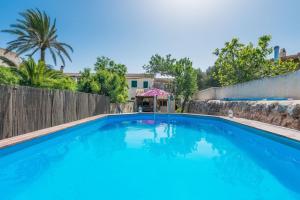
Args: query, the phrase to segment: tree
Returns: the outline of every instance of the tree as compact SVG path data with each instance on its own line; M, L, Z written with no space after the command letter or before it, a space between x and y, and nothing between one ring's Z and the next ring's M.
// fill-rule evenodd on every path
M116 73L122 76L125 76L127 72L127 70L126 66L122 64L118 64L114 61L111 59L107 57L101 56L103 57L98 57L96 62L95 65L95 71L103 69L107 70L111 72Z
M196 70L197 76L197 85L199 90L202 90L206 88L206 81L205 83L206 78L206 74L207 73L203 72L200 68Z
M11 29L3 30L3 32L9 33L17 37L16 39L8 43L7 51L11 51L15 50L18 55L29 52L29 57L33 56L36 52L40 51L40 60L45 62L45 54L48 49L56 66L58 56L61 61L63 65L65 65L65 61L64 57L67 57L71 62L71 58L68 51L74 52L71 46L65 43L60 42L56 39L58 38L56 26L56 20L52 21L50 17L46 13L41 11L37 9L29 9L24 12L20 13L22 18L17 20L18 23L10 25Z
M226 42L224 47L221 49L216 49L214 53L218 57L215 63L215 66L217 70L215 77L218 79L222 86L225 86L239 83L248 81L259 78L264 67L267 62L266 57L272 53L272 48L269 47L269 43L272 37L266 35L259 38L258 43L256 47L251 43L247 45L241 44L237 38L233 38L230 42Z
M144 69L147 73L152 74L159 74L164 75L175 76L174 72L175 72L174 66L175 66L176 59L172 58L171 54L169 54L164 57L161 56L157 54L155 54L155 55L151 57L149 62L148 64L143 66Z
M144 66L144 70L145 69L147 73L154 74L168 75L174 78L172 86L172 91L174 94L176 99L183 99L181 106L181 111L183 112L187 101L190 99L197 89L197 74L195 70L192 66L193 65L189 58L184 58L177 60L171 57L170 54L164 57L157 55L152 56L148 64Z
M214 66L210 66L212 67L208 67L206 71L206 75L205 82L206 88L215 87L220 87L221 85L219 81L214 75L217 75L218 73L217 68Z
M208 67L204 73L201 69L198 69L196 70L197 74L197 82L198 88L199 90L203 90L212 87L219 87L220 85L219 81L214 76L214 74L217 74L217 71L215 66L211 66L213 67Z
M197 74L195 70L192 66L191 63L190 65L184 66L183 74L180 77L179 75L179 79L181 79L181 81L179 81L182 85L182 89L181 93L183 98L182 109L181 107L181 112L184 112L186 104L197 90L198 89L197 84Z
M111 102L118 103L122 103L127 101L128 95L128 87L125 75L127 71L127 70L126 66L122 64L118 64L109 58L105 57L99 57L98 59L97 57L97 61L95 64L95 68L96 74L95 76L97 81L101 87L100 94L105 95L110 97L111 101Z
M288 73L289 72L293 72L300 69L300 64L292 60L288 60L284 61L280 60L277 61L269 61L264 68L264 69L262 72L261 78L262 77L270 77L279 75Z
M47 67L43 61L39 61L37 64L32 58L27 59L29 60L23 62L20 66L18 70L18 68L14 68L14 72L20 77L20 82L22 85L33 86L41 87L42 85L50 79L57 79L62 77L62 73L58 71L56 71Z
M80 78L78 82L78 90L82 92L91 93L99 93L101 88L100 84L97 81L96 76L91 73L91 69L87 68L86 68L82 71L84 72L80 72Z
M238 38L233 38L230 42L226 42L224 47L221 49L216 49L214 53L218 58L215 63L213 74L213 78L219 82L221 86L226 86L253 80L282 74L295 71L299 69L299 62L295 61L288 60L284 61L282 60L276 61L268 59L268 57L272 52L272 48L269 47L271 36L266 35L259 38L257 46L255 46L251 43L246 45L239 42Z

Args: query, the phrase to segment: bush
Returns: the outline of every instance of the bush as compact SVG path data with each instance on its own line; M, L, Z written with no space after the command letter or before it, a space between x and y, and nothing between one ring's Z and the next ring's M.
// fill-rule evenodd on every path
M95 75L94 76L91 72L91 69L87 68L86 68L82 71L84 72L80 72L81 75L79 80L78 83L78 91L82 92L91 93L95 93L95 94L100 92L101 87L99 83L97 81Z
M77 87L76 83L72 78L68 77L62 77L64 78L56 79L50 79L44 80L44 82L39 86L43 88L56 89L65 90L76 91Z
M12 72L11 68L7 68L7 67L0 66L0 84L13 85L19 84L19 79L17 75L13 72Z
M178 113L182 113L183 111L181 107L180 107L178 108L177 108L175 112Z
M127 71L127 70L126 66L122 64L118 64L109 58L103 57L99 57L101 58L97 58L97 61L95 65L95 72L96 70L95 78L94 80L98 83L100 87L100 91L99 94L109 96L112 103L123 103L127 101L128 95L128 87L125 75Z

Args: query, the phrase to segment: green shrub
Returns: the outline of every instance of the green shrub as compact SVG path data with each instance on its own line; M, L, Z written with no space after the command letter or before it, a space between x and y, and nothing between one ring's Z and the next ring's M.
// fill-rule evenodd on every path
M40 86L40 87L44 88L55 89L65 90L76 91L77 87L76 83L72 78L68 77L61 77L63 78L55 79L47 79L42 82Z
M177 108L175 112L178 113L182 113L182 108L180 107L178 108Z
M86 68L81 72L80 73L81 75L79 80L78 83L78 91L82 92L91 93L99 93L101 88L100 84L97 81L95 75L94 76L91 72L91 69L87 68Z
M13 72L12 72L11 68L0 66L0 84L13 85L19 84L19 79L17 75Z
M127 101L128 95L128 87L125 74L126 74L127 70L126 66L122 64L115 63L114 61L109 58L105 57L98 57L95 66L96 75L95 73L95 79L98 83L100 87L100 94L105 95L110 97L111 102L116 103L123 103Z
M20 85L24 85L34 87L36 87L54 89L68 90L75 91L77 88L76 82L71 78L64 75L64 74L59 71L52 69L47 66L46 66L44 62L40 61L36 63L32 58L29 58L29 59L23 62L18 69L16 68L12 68L16 75L19 79Z

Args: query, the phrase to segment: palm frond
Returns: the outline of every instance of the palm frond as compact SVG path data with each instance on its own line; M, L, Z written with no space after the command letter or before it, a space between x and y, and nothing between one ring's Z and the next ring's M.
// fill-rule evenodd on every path
M10 29L2 30L2 32L8 33L17 37L13 40L8 43L7 51L15 51L19 55L29 52L29 55L32 56L38 51L44 52L48 49L51 55L53 61L56 66L57 61L56 57L57 55L65 66L65 56L70 61L72 61L69 52L73 52L73 48L69 45L65 43L57 41L57 38L56 19L52 20L45 12L38 9L29 9L20 13L21 19L17 19L17 23L10 25ZM40 57L43 61L44 57Z
M13 61L3 56L0 56L0 60L7 65L13 67L17 67L17 64Z

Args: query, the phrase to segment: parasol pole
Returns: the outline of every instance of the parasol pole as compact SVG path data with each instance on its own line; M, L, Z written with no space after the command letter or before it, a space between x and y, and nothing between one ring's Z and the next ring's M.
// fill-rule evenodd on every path
M168 95L167 106L167 113L170 113L170 95Z
M156 112L157 102L157 95L154 95L154 111L153 109L154 113Z

